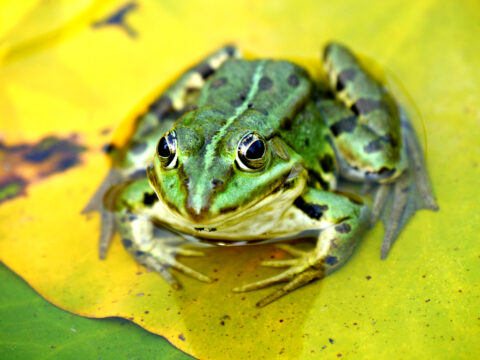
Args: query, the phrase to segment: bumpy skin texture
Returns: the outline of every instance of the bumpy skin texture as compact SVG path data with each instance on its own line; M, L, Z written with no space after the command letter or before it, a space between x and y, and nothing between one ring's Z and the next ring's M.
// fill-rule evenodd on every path
M168 88L137 121L134 133L124 148L116 150L114 167L84 211L100 210L102 217L100 254L103 258L115 228L120 232L124 246L138 261L155 270L174 286L180 286L168 270L172 267L205 282L211 281L209 277L185 266L177 260L177 255L198 256L199 252L182 248L183 239L189 235L199 238L227 241L249 241L280 237L294 237L307 231L317 239L314 250L304 252L285 244L279 246L292 255L293 259L264 262L265 266L288 268L274 277L239 287L233 291L249 291L281 282L287 283L257 304L262 306L299 287L332 272L346 261L366 228L381 217L387 227L381 256L386 256L393 241L409 217L420 207L437 208L429 187L421 153L408 120L387 91L363 69L352 53L341 45L332 43L325 48L324 63L329 79L328 91L314 81L302 67L286 61L263 60L243 61L234 47L228 46L217 51L187 71ZM341 183L346 181L369 184L375 199L372 212L358 195L340 191ZM159 236L158 228L170 229L171 236ZM408 205L416 194L421 195L413 207ZM98 204L103 197L103 207Z

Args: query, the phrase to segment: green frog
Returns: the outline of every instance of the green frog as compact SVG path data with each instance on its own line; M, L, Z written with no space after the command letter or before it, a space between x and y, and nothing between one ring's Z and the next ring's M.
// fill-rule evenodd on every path
M285 268L278 275L232 289L237 292L259 289L278 283L284 283L256 305L263 306L294 290L334 271L347 261L364 232L381 218L384 222L386 230L381 253L384 258L404 224L418 208L437 209L430 187L421 151L406 114L381 83L371 76L349 49L339 43L331 43L324 48L323 62L328 80L324 82L313 79L304 68L289 61L265 59L245 60L235 46L226 46L214 52L181 75L137 118L132 135L124 146L113 151L114 166L83 212L100 211L102 225L99 245L100 257L104 258L114 232L118 230L124 246L138 262L156 271L175 287L180 285L169 269L173 268L203 282L212 282L211 278L183 264L177 257L202 255L199 251L186 248L182 244L191 237L226 244L257 242L268 239L286 239L307 236L315 238L315 246L307 251L285 243L278 244L291 258L266 261L262 265ZM160 229L168 230L168 236L161 235Z

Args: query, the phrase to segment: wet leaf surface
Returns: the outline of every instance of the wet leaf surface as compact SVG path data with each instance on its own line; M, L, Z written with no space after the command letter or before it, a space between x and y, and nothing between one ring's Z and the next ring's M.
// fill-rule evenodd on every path
M164 337L180 349L201 359L274 358L304 359L348 357L353 358L477 358L480 354L477 338L480 322L480 248L477 241L480 225L478 198L480 117L480 88L478 4L470 0L459 4L430 1L406 2L275 2L217 3L213 9L202 1L160 2L143 0L125 10L129 2L72 2L60 16L38 2L35 8L17 9L18 23L2 29L0 85L1 141L6 148L21 144L37 144L50 135L62 139L77 133L76 145L85 148L78 163L33 182L26 173L21 175L29 185L15 198L18 187L2 188L7 199L0 206L0 260L52 303L77 314L90 317L120 316ZM212 49L231 41L254 56L291 58L302 63L316 75L322 73L316 59L322 46L331 39L339 40L378 63L395 81L400 90L395 92L410 114L420 114L414 125L423 142L430 173L440 212L421 211L408 223L385 261L380 261L381 225L371 229L348 264L326 279L302 288L261 310L253 305L271 290L242 294L231 293L231 288L276 273L258 266L261 260L285 255L269 245L206 249L207 256L183 262L217 279L213 284L203 284L176 273L184 288L173 292L157 274L148 272L128 255L116 238L104 262L97 257L98 216L83 217L79 213L109 169L102 148L111 142L111 131L126 118L113 141L121 141L136 113L170 79ZM30 29L44 26L37 20L47 16L55 17L55 27L36 32ZM14 169L1 180L19 172L0 152L0 167ZM25 21L33 27L21 26Z

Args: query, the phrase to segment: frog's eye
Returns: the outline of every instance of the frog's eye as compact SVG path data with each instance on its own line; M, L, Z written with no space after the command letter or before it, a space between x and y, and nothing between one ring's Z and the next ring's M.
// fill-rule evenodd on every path
M161 163L163 168L168 169L172 169L176 167L177 163L177 144L176 133L172 130L164 135L159 141L157 145L156 151Z
M245 135L240 141L238 147L236 157L236 161L237 165L241 170L251 172L258 171L264 168L266 164L268 159L267 152L267 144L263 138L256 134L251 133Z

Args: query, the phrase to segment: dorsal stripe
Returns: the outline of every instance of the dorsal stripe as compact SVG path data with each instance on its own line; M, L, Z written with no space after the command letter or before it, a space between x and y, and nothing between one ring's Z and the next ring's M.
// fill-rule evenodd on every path
M205 155L203 168L206 173L213 162L213 157L215 153L215 150L218 144L225 135L228 129L238 117L248 109L248 105L253 100L254 96L258 93L260 80L262 76L266 60L261 60L256 68L252 77L250 89L242 104L237 107L233 115L227 119L225 123L212 138L210 143L207 146ZM197 188L193 200L195 204L202 204L202 188L204 189L206 185L205 183L208 178L209 177L205 176L197 184Z

